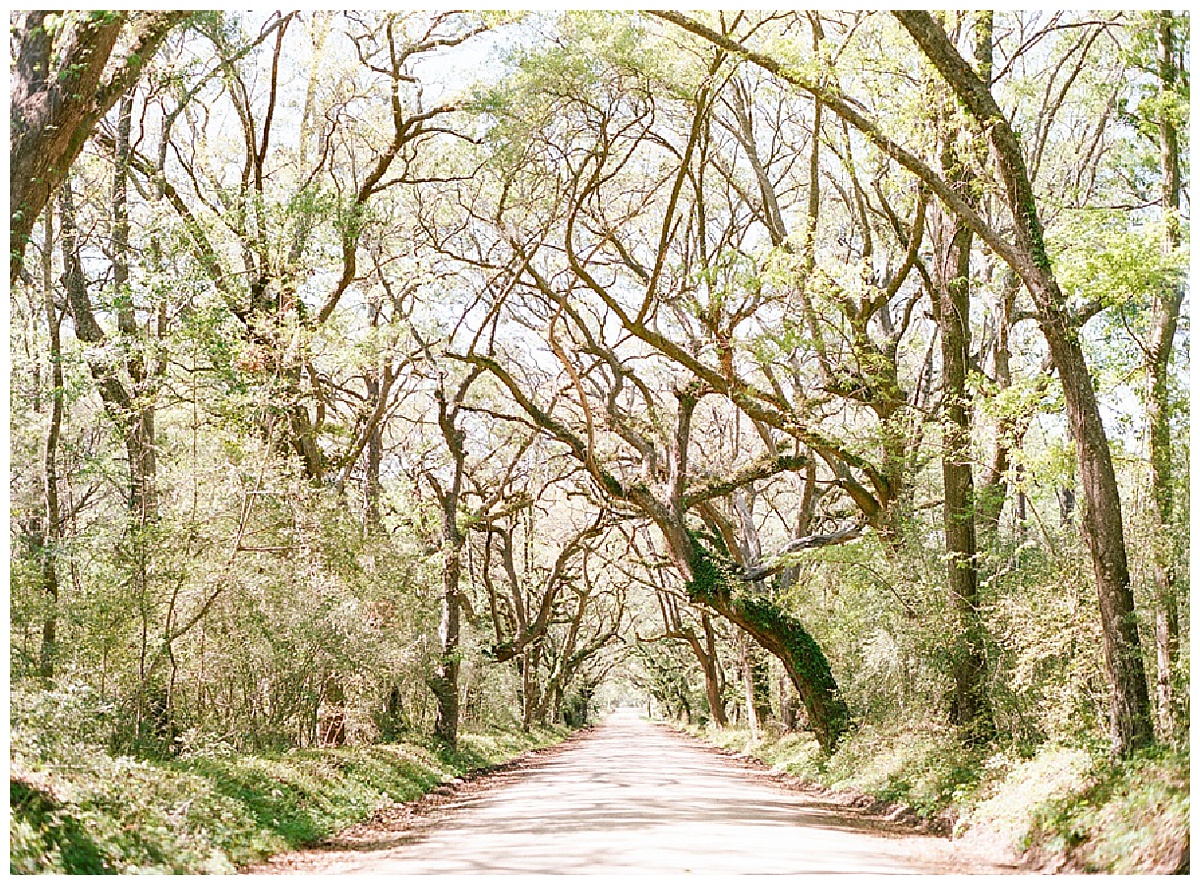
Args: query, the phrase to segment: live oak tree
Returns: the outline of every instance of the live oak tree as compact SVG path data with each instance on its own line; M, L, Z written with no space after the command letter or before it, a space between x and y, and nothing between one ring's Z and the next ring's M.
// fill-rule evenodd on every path
M619 636L624 606L618 605L616 620L593 618L598 596L593 589L596 554L610 521L604 509L597 507L594 518L573 526L563 517L577 517L561 498L560 487L573 488L575 476L551 477L547 483L533 465L525 470L517 506L491 516L477 526L482 538L482 576L496 639L487 656L498 663L515 662L520 679L521 721L525 729L545 720L548 712L556 707L555 697L568 689L579 667ZM551 536L562 533L561 546L548 545ZM576 489L571 493L585 498L585 491Z
M442 381L434 394L437 402L437 424L450 459L450 477L445 483L439 481L435 472L427 471L424 478L432 487L438 504L441 524L441 546L444 557L438 638L440 647L430 685L439 705L433 733L450 746L456 747L459 721L459 678L461 627L461 580L463 548L467 537L459 523L467 456L464 431L459 425L459 413L469 389L481 373L475 369L448 389Z
M297 132L280 133L281 66L287 62L288 33L300 27L295 13L270 18L253 40L234 36L221 16L198 25L211 41L217 77L204 77L177 99L168 118L176 138L183 129L197 142L209 138L210 104L228 104L237 119L242 161L235 170L224 164L207 170L204 159L177 156L179 173L151 158L134 156L132 167L165 196L183 224L197 263L243 328L246 364L255 365L274 389L288 430L285 439L301 459L308 477L319 485L330 471L341 472L375 445L379 421L397 392L395 371L384 366L381 374L358 380L367 396L343 396L341 382L325 375L314 349L352 284L371 278L388 293L384 301L402 311L409 281L395 279L386 266L360 268L360 252L369 249L379 229L371 208L395 189L419 182L423 174L415 167L421 146L452 131L438 122L455 109L450 104L424 108L419 95L406 95L414 59L439 49L457 46L484 28L453 14L431 16L386 14L353 17L334 38L359 57L360 68L345 71L339 88L352 91L379 86L372 113L378 114L387 134L381 139L350 135L351 122L335 106L325 111L316 104L319 82L331 72L317 67L322 51L319 47L309 68L304 116ZM309 293L305 261L314 250L325 248L317 233L332 235L338 268L323 291ZM262 44L273 47L266 103L251 98L252 49ZM347 444L328 452L324 433L337 418L356 427ZM314 30L320 42L329 40L318 18ZM322 114L333 121L327 130L318 122Z
M739 624L783 660L808 707L822 742L832 747L849 723L824 655L797 621L768 600L743 593L737 570L748 567L728 542L730 522L715 503L746 483L809 463L803 455L786 453L787 443L768 437L768 448L759 459L739 466L727 482L713 481L689 492L692 418L703 396L729 389L725 373L687 356L687 350L653 331L649 324L624 312L617 295L605 289L590 272L596 253L583 258L574 253L574 230L605 224L602 218L591 219L588 186L604 175L615 174L644 143L633 138L615 141L611 149L603 141L594 149L595 168L584 153L582 167L569 164L561 171L568 177L563 239L569 270L567 291L559 290L530 253L544 248L542 242L524 243L506 237L508 257L497 290L524 289L549 323L547 342L570 382L562 402L583 421L579 434L549 413L496 357L479 353L459 355L470 364L485 367L502 382L533 422L562 442L584 463L602 492L632 505L661 530L671 556L689 583L689 595ZM676 383L673 430L661 417L666 410L623 351L655 348L696 376ZM601 432L614 443L641 463L642 481L623 481L600 459ZM633 259L628 270L648 288L643 314L656 301L654 272ZM626 343L610 342L607 330L588 319L606 313L618 320ZM796 539L793 549L846 540L852 531ZM582 366L573 365L572 346L559 341L559 334L583 345L590 356ZM671 241L667 237L655 262L663 267ZM631 129L638 126L648 111L635 107ZM626 413L628 395L639 414L648 409L644 419ZM596 306L575 306L573 300L586 294ZM672 175L681 184L691 170L685 165ZM747 410L756 419L768 410L755 403ZM689 525L688 511L694 509L701 523ZM515 182L505 191L515 194L527 184ZM675 219L669 215L660 229L667 230ZM528 187L547 184L531 177ZM615 172L604 170L611 159Z
M113 86L113 96L124 104L114 129L102 127L95 141L102 154L115 159L119 184L115 187L113 237L114 272L116 316L108 314L108 292L93 287L95 268L93 255L80 255L82 235L76 235L76 214L88 225L97 216L80 212L74 201L67 200L64 216L64 280L74 316L73 330L79 340L90 347L86 355L96 371L97 384L130 451L132 508L142 522L153 522L163 497L155 493L153 478L155 459L161 459L164 449L152 430L143 433L142 428L151 428L155 398L149 382L163 373L158 361L177 360L180 354L171 350L179 343L178 337L155 348L133 335L133 320L146 319L158 336L180 334L180 328L164 328L161 321L193 323L207 310L202 298L193 300L195 289L182 287L183 304L174 303L159 317L141 314L141 300L132 294L160 285L157 280L148 281L140 275L154 266L154 261L135 265L129 260L133 248L142 256L161 253L165 238L168 251L176 244L171 235L181 233L180 241L190 247L195 266L188 267L187 251L173 253L157 269L165 273L176 272L181 278L197 272L202 281L206 276L216 294L222 297L231 319L243 323L245 338L262 341L261 335L273 342L271 323L287 312L288 304L278 304L280 314L264 315L245 308L247 292L237 257L247 260L252 271L263 254L270 256L278 243L263 240L270 228L272 157L272 114L253 98L243 104L242 131L248 144L247 163L240 168L248 177L244 191L208 188L221 174L210 176L205 166L209 159L202 153L177 152L180 143L204 144L204 119L228 98L236 113L241 82L236 68L260 45L273 45L276 67L286 58L284 38L297 33L294 16L268 18L259 36L242 40L233 21L207 15L198 22L199 31L209 35L218 62L206 71L203 40L191 40L189 49L200 48L199 57L183 55L196 66L184 69L179 79L155 80L134 96ZM320 459L316 447L302 445L313 434L298 433L302 455L307 450L309 466L319 463L322 483L327 475L339 490L353 477L365 452L363 470L378 479L378 463L383 457L383 442L380 431L389 409L394 408L402 385L405 355L397 351L395 337L388 330L376 335L382 346L371 350L384 358L370 359L371 371L363 378L329 380L311 361L308 367L313 388L318 427L323 412L340 410L353 430L347 439L338 426L325 425L344 446ZM149 651L143 658L150 669L169 659L173 680L179 651L187 646L191 630L203 635L206 624L219 615L222 605L238 591L229 588L229 571L236 571L243 561L288 556L293 547L289 544L255 543L244 538L245 532L263 530L255 526L258 507L243 508L242 519L233 539L234 552L225 568L216 569L212 590L206 589L194 608L180 610L190 591L177 585L172 589L159 577L149 579L158 583L147 588L148 607L145 612L148 629L143 631L142 644ZM353 270L356 248L362 237L361 229L351 224L343 244L341 272L348 284L366 276L376 287L375 327L403 320L406 298L411 298L411 280L398 279L391 264L383 271L377 261L361 275ZM368 57L379 52L378 35L383 34L383 53L394 75L410 53L453 46L473 33L470 29L450 34L435 32L443 18L425 22L425 32L432 46L393 40L389 57L386 36L398 34L399 18L382 18L378 24L357 22L348 28L364 47ZM193 367L193 372L215 371L226 379L237 374L236 384L279 389L271 381L272 357L281 356L264 347L254 348L252 343L233 364L219 358L217 367ZM297 210L296 235L283 244L285 251L290 248L298 260L304 256L308 236L322 218L320 200L295 200ZM210 213L223 199L228 201L225 233L241 231L242 255L229 251L219 221ZM264 439L270 446L289 436L267 412L261 425ZM146 215L158 211L160 220L164 209L178 217L179 227L172 227L170 216L159 230L146 233ZM400 118L390 117L406 128L406 138L419 139L426 134L419 119ZM331 168L330 154L310 151L308 157L314 175ZM147 147L147 134L160 120L162 124L159 151ZM53 620L48 618L45 643L48 670L53 649ZM265 272L284 289L288 286L290 269L276 276L268 267ZM190 547L196 539L192 533L181 533L179 547ZM405 142L392 150L405 163L412 163L413 156L401 150ZM23 33L31 47L47 34L35 32ZM382 159L375 170L377 184L390 167ZM164 534L175 517L174 500L170 500ZM136 187L143 199L139 205L126 197ZM169 380L170 398L174 402L178 377ZM63 35L75 19L68 17L60 23ZM179 64L180 54L169 54L166 64ZM57 486L52 468L48 472L49 489ZM135 148L130 145L130 117L133 121ZM156 626L152 620L160 615L168 620ZM154 108L163 106L166 115L157 117ZM375 246L378 257L378 242L367 237L366 244ZM378 509L378 489L371 493ZM235 413L239 407L233 404L226 415ZM360 382L365 396L353 388ZM319 115L322 111L314 106L309 113ZM301 160L306 159L303 145L299 152ZM326 389L336 391L336 395L325 396ZM358 33L371 26L376 32ZM323 133L327 147L331 133ZM37 60L30 60L36 74ZM193 426L193 431L200 429L199 420ZM113 318L117 329L108 327ZM291 369L285 365L282 378ZM253 406L246 417L256 414ZM378 512L370 520L380 521ZM47 508L54 510L53 498ZM193 326L181 334L191 334ZM277 702L275 710L285 709ZM216 337L228 332L227 326ZM394 187L395 181L382 183ZM194 72L196 80L187 81ZM315 138L306 140L310 147ZM444 113L440 108L433 116Z
M689 618L686 593L668 583L661 567L663 563L653 553L652 542L649 551L641 552L635 536L630 539L630 547L637 552L647 574L643 579L653 588L662 617L663 633L653 641L672 640L685 642L695 657L704 678L706 699L712 721L723 728L729 724L725 701L726 677L720 658L715 626L708 612L694 605Z

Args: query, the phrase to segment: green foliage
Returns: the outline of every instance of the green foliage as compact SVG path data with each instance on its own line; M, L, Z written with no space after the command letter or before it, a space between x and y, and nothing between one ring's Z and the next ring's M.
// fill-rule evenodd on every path
M1089 774L1087 788L1077 793L1048 800L1038 808L1025 843L1036 854L1062 855L1068 867L1088 872L1133 873L1176 873L1189 871L1190 770L1188 753L1178 754L1146 754L1112 765L1107 759L1099 761Z
M963 825L995 835L1013 850L1024 852L1029 860L1061 870L1123 874L1186 872L1188 861L1190 799L1189 752L1150 751L1114 764L1101 747L1093 751L1047 744L1026 760L1001 753L988 760L988 774L978 802L964 817Z
M1140 134L1152 142L1157 138L1157 123L1166 120L1179 128L1181 137L1186 140L1188 133L1187 125L1190 93L1190 79L1183 71L1173 84L1165 85L1159 77L1160 50L1157 31L1163 11L1144 10L1133 14L1130 19L1130 40L1121 50L1122 59L1137 69L1154 74L1153 78L1139 83L1130 98L1122 99L1120 110L1122 118L1136 126ZM1190 16L1167 13L1171 18L1170 26L1174 37L1173 53L1178 53L1186 59L1190 40Z
M856 542L824 550L804 551L799 557L800 577L784 598L789 607L804 612L809 629L829 655L842 694L857 719L872 723L898 715L921 717L937 714L938 700L945 690L944 657L949 617L939 583L941 568L936 551L917 541L918 524L902 528L905 540L900 555L893 554L877 533L869 532Z
M689 651L681 645L663 642L637 642L632 648L632 659L636 665L629 675L634 686L654 698L661 713L669 718L685 722L701 721L707 718L707 707L702 676L698 671L698 666Z
M868 728L862 730L843 750L831 758L824 775L833 789L853 789L865 791L880 801L902 803L924 817L935 817L971 787L978 776L977 761L948 728L920 728L904 733Z
M31 765L97 752L107 744L113 723L114 705L105 701L91 685L81 681L71 681L54 690L33 689L19 683L10 692L10 745L14 759L20 759Z
M1022 566L1019 583L1008 576L993 581L985 623L994 643L993 652L999 680L994 696L998 717L1015 737L1048 738L1058 741L1087 741L1102 730L1107 713L1107 686L1104 678L1097 602L1089 581L1089 565L1069 538L1061 538L1060 558L1054 561L1032 546L1012 550L1011 557Z
M504 761L524 750L553 743L565 735L562 728L519 733L465 733L455 754L439 753L429 746L401 744L319 750L300 750L269 756L214 756L201 753L167 763L109 757L101 752L76 753L47 765L20 754L13 761L10 784L10 870L14 873L126 873L224 874L286 848L310 844L370 815L381 804L410 801L452 777ZM15 744L25 744L25 728L15 734Z
M791 733L773 733L754 744L749 744L746 730L710 728L701 735L722 747L742 749L777 769L830 789L862 793L882 803L903 805L926 819L939 818L970 794L981 773L978 757L967 751L947 728L885 728L867 725L849 734L831 755L823 756L818 745L806 735Z
M1164 253L1165 226L1160 224L1132 227L1124 214L1104 212L1073 213L1068 223L1059 225L1055 233L1056 275L1065 294L1078 298L1081 303L1097 299L1106 307L1116 307L1133 320L1149 310L1150 299L1165 288L1178 282L1186 272L1186 254Z
M980 236L970 257L970 442L980 526L978 622L997 743L968 753L945 726L966 617L946 591L942 464L946 394L929 291L944 274L946 214L931 200L919 243L914 179L834 113L765 71L643 13L581 10L476 15L299 13L283 27L227 12L194 15L136 100L159 109L133 118L128 285L113 288L112 151L90 146L72 171L85 286L105 340L84 346L64 296L68 220L53 206L11 291L10 631L14 765L14 869L218 871L320 833L508 749L501 735L442 759L428 745L444 556L434 482L450 475L433 390L452 391L466 353L486 354L535 405L523 410L490 368L463 401L463 638L454 651L465 729L516 723L522 709L579 720L610 659L550 685L572 655L566 639L605 622L651 634L695 623L706 604L727 695L739 699L728 617L758 633L841 704L825 727L862 726L829 756L804 731L770 736L755 751L803 776L936 815L952 808L1007 822L1015 844L1053 844L1084 866L1117 867L1155 820L1174 833L1181 791L1133 788L1139 776L1173 784L1172 761L1151 759L1109 774L1095 748L1107 738L1109 696L1093 573L1078 520L1056 506L1082 477L1030 296ZM1184 280L1187 224L1163 211L1158 123L1186 121L1188 78L1160 77L1154 29L1163 13L997 13L995 94L1021 137L1037 198L1009 207L978 130L896 20L872 13L712 13L699 19L832 89L917 156L946 159L991 220L1028 216L1035 263L1049 261L1071 309L1096 316L1080 329L1119 473L1129 558L1148 671L1161 565L1170 564L1181 625L1173 676L1188 695L1187 316L1168 373L1176 503L1169 526L1156 517L1145 493L1146 350L1167 289ZM813 461L697 507L691 581L674 610L657 593L677 590L643 494L665 506L775 450ZM702 722L708 705L696 657L678 635L606 646L630 657L623 675L668 715ZM507 665L485 655L534 619L560 527L604 511L619 524L605 544L564 565L548 628ZM154 419L156 514L131 513L127 424L99 394L107 370ZM62 322L63 413L56 446L58 538L47 531L46 455L55 399L47 357L52 315ZM852 543L772 557L801 531L821 535L866 519L875 524ZM679 394L694 398L685 476L673 476ZM64 12L44 20L51 37L111 13ZM739 565L759 557L787 571L750 588ZM567 430L507 458L547 415ZM770 703L789 720L793 699L775 661ZM46 627L57 631L54 676L38 676ZM950 13L944 20L964 47L978 18ZM587 459L560 444L586 428ZM1173 22L1181 56L1187 59L1188 16ZM478 23L499 29L454 43ZM505 560L496 533L513 528ZM428 36L437 49L403 55ZM369 200L357 195L378 168Z

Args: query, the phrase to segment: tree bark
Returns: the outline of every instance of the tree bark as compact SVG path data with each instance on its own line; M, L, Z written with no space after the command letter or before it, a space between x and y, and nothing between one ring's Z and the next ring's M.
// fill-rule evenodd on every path
M191 13L183 12L123 12L101 10L64 14L58 34L50 34L47 10L15 14L14 25L16 48L11 97L10 170L10 283L20 275L25 248L36 220L65 178L96 124L134 83L171 29ZM124 31L131 48L113 68L110 57Z
M1185 290L1183 282L1172 282L1156 295L1148 352L1147 420L1149 428L1151 503L1153 520L1157 536L1152 546L1154 563L1155 614L1155 639L1157 674L1157 694L1160 732L1169 740L1176 738L1179 708L1172 669L1178 654L1179 636L1175 538L1178 530L1174 523L1173 453L1170 425L1172 412L1169 376L1174 341ZM1158 135L1162 177L1162 200L1166 231L1163 248L1169 256L1180 247L1181 168L1178 131L1170 111L1159 113ZM1176 21L1170 10L1155 13L1159 86L1164 93L1177 90L1179 67L1176 57Z
M457 746L459 722L459 681L461 650L461 606L460 587L463 549L465 537L458 524L458 514L466 465L465 432L457 426L458 413L470 386L478 376L480 369L473 369L459 385L452 403L448 400L441 381L436 392L439 428L451 460L453 477L444 489L431 472L427 477L435 492L440 508L444 562L443 587L440 601L439 650L430 686L437 702L437 712L434 735L452 748Z
M940 331L943 384L943 449L942 453L944 534L947 564L947 589L958 621L952 654L953 696L950 718L971 744L984 744L994 731L986 686L987 666L984 651L984 628L978 612L979 592L975 498L970 431L971 406L967 380L971 344L970 305L972 231L964 222L946 213L950 234L939 260L935 313ZM941 159L942 170L965 201L976 201L972 194L977 184L967 159L958 153L959 131L944 132ZM990 13L979 30L982 37L977 43L977 64L986 71L991 68Z
M522 724L523 731L528 732L533 725L536 710L540 701L539 688L539 682L537 676L540 665L541 649L541 643L535 643L525 649L518 659L521 674Z
M1086 507L1082 526L1093 563L1099 597L1107 674L1112 690L1110 714L1113 753L1125 755L1154 741L1153 725L1123 534L1120 498L1110 451L1092 381L1078 336L1046 252L1041 220L1019 140L988 87L963 59L940 26L925 11L897 11L893 13L977 121L988 132L1012 216L1014 239L1008 242L921 159L886 136L872 120L831 86L751 49L679 13L654 9L653 14L762 67L815 96L889 156L921 180L1021 277L1038 307L1038 320L1065 393L1068 417L1076 444Z
M951 718L971 744L985 741L991 732L989 707L985 684L987 670L983 646L983 631L978 610L979 593L974 489L971 452L967 381L969 334L969 273L971 234L964 226L956 225L945 259L944 272L939 282L939 307L937 314L940 331L943 368L943 440L942 469L944 489L943 513L948 591L958 622L952 657L954 685Z
M696 537L689 534L687 573L687 590L692 601L709 607L745 631L760 645L780 660L805 704L811 726L821 746L828 752L832 751L851 725L849 709L840 695L828 661L817 643L798 620L764 595L747 592L736 575L737 567L732 560L710 553Z
M687 490L687 454L691 412L697 398L686 390L676 393L680 405L665 498L660 498L643 483L625 484L596 461L588 444L572 430L541 409L496 360L476 354L455 357L491 373L512 396L516 403L537 425L565 444L579 462L586 465L604 494L633 505L655 524L665 539L669 555L684 579L689 601L709 608L743 629L782 662L805 704L814 733L823 748L830 753L851 725L849 709L839 695L832 671L818 644L797 619L764 594L747 592L744 569L736 563L719 537L712 540L719 550L714 555L687 525L687 511L751 481L782 471L784 466L743 471L740 483L730 479L698 489ZM793 469L808 463L807 459L787 459L786 467ZM852 535L830 536L833 544Z
M378 534L382 528L381 498L382 494L381 477L384 421L374 421L366 430L364 475L362 487L364 529L368 535ZM368 402L378 404L382 395L381 372L377 364L366 372L364 380ZM368 306L368 318L372 328L378 328L382 318L382 307L379 297L371 297Z
M456 747L459 722L459 680L460 664L461 608L458 595L461 575L461 545L455 547L453 539L444 536L444 542L447 546L444 562L443 587L440 603L439 651L431 686L437 702L437 714L434 730L434 736L451 747Z
M751 644L744 634L738 637L738 660L743 691L743 706L745 713L746 724L750 734L750 742L755 744L759 740L760 726L758 708L755 697L754 678L750 652Z
M320 717L319 732L319 741L321 746L343 746L346 741L345 710L345 694L341 674L331 671L322 682L322 704L325 708L324 714Z
M127 341L125 367L131 383L130 394L131 407L130 424L125 440L130 467L129 509L138 526L146 526L157 518L157 467L153 394L154 374L137 342L139 331L129 278L130 232L128 214L128 181L130 166L130 145L133 101L131 95L124 95L119 104L112 200L113 210L111 244L118 330Z
M694 632L688 631L687 638L700 665L705 679L706 698L713 722L719 727L727 727L728 719L724 699L724 682L717 651L714 631L711 619L706 613L701 613L701 624L704 636L704 643Z
M1009 490L1006 475L1010 465L1010 451L1013 446L1019 446L1033 415L1032 410L1016 415L1005 412L997 421L992 459L983 483L977 510L980 524L993 534L998 530L1001 516ZM998 391L1004 391L1012 386L1010 341L1014 303L1020 285L1011 268L1005 268L1005 279L1002 285L996 319L997 326L993 357L993 379ZM1016 521L1018 526L1024 524L1023 491L1018 491L1017 509L1022 511Z

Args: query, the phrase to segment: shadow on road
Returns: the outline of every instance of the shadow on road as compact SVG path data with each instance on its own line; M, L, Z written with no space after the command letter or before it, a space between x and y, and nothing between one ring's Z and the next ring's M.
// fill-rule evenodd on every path
M254 871L364 872L382 874L693 873L879 873L1012 872L958 855L949 840L913 834L767 781L720 753L641 719L634 710L619 710L598 727L569 741L566 746L480 779L422 807L385 811L375 823L342 840L334 851L300 853L279 858Z

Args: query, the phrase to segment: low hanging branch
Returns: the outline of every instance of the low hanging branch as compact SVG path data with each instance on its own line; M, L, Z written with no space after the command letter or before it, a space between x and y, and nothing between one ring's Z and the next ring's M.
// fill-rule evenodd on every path
M806 455L778 454L764 457L741 468L722 479L712 479L692 485L683 494L682 498L684 511L710 500L728 495L752 482L771 477L783 472L799 470L811 464L811 459Z
M863 523L827 534L816 534L794 539L757 567L746 570L741 579L748 583L753 583L779 573L794 564L791 557L800 551L843 544L861 537Z

